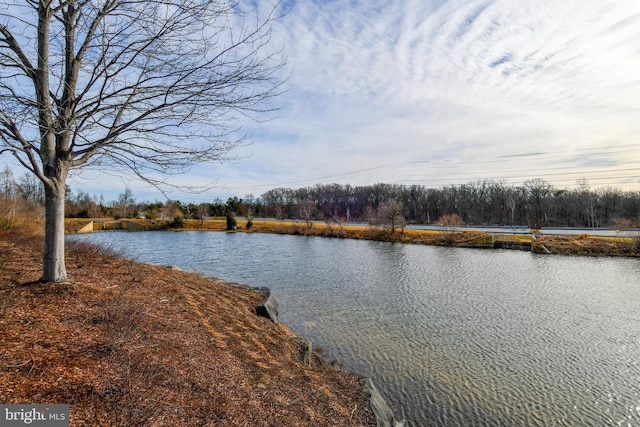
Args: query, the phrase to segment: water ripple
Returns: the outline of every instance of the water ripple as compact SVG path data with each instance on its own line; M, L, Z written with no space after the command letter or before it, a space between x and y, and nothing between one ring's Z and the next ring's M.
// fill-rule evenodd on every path
M470 250L331 239L233 233L188 233L139 233L126 235L126 245L141 261L175 265L239 283L272 287L281 296L283 320L295 331L311 339L330 358L336 358L354 372L373 377L396 413L405 415L413 426L457 426L462 425L529 426L640 425L640 299L638 295L640 269L636 260L540 256L523 252ZM122 245L122 235L113 233L79 237Z

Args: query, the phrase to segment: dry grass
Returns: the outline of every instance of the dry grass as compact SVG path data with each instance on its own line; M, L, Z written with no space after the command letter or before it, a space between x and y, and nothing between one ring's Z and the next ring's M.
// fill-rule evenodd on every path
M622 256L635 257L640 256L640 248L636 239L626 238L617 238L597 237L584 234L577 236L540 236L537 240L533 242L533 250L539 252L544 251L543 246L552 254L587 255L590 256Z
M123 222L135 224L139 230L160 230L172 228L172 220L164 219L151 220L143 219L135 219L115 220L110 218L88 219L67 218L65 221L65 232L69 233L74 233L92 221L94 222L94 231L104 230L119 230L123 228L122 224ZM202 230L223 231L226 227L226 220L223 218L218 218L203 221L190 219L183 221L181 229L190 230Z
M474 231L465 231L453 233L449 236L437 231L409 229L396 229L393 233L388 228L365 225L345 225L339 222L315 223L309 228L304 222L288 221L268 221L254 220L254 226L248 231L257 232L300 235L357 239L407 243L430 244L438 245L466 243L488 234Z
M183 228L189 230L201 230L222 231L226 230L226 220L223 216L219 218L206 220L205 221L197 220L185 220L184 223ZM240 224L244 229L244 224Z
M339 222L313 223L310 227L303 221L280 221L255 219L251 229L246 230L246 221L242 220L238 221L238 232L254 232L357 239L405 243L454 246L458 245L475 246L490 246L499 241L506 248L512 242L514 247L525 247L530 243L533 251L546 253L545 247L550 253L598 256L640 256L640 238L621 238L597 237L588 235L572 236L545 236L538 230L532 230L537 237L537 241L532 241L531 235L501 235L494 237L481 231L439 231L408 229L403 230L397 229L393 234L388 228L365 225L346 225ZM186 220L182 229L189 230L201 230L224 231L227 223L223 217L202 222L198 220ZM168 221L155 221L133 220L145 225L145 229L166 229ZM78 228L80 224L68 228Z
M453 245L467 242L487 235L486 233L470 231L447 233L426 230L404 229L406 230L396 229L393 234L388 228L365 225L348 225L335 221L328 221L324 223L313 223L309 226L303 221L281 221L254 219L252 227L247 229L247 220L238 218L237 232L251 232L313 236L410 243ZM226 218L216 218L203 221L199 220L184 220L180 230L226 231ZM151 221L138 219L124 221L139 225L140 229L149 230L160 230L171 228L170 220L157 220ZM75 232L87 224L89 220L70 219L66 220L66 228L69 233ZM120 221L107 221L105 228L109 230L120 229ZM101 225L93 228L100 230Z
M0 403L46 403L71 404L71 426L336 426L374 425L371 412L366 408L361 380L354 376L324 367L317 359L310 369L300 357L300 341L283 325L277 325L254 314L260 296L252 291L196 275L133 262L114 256L112 249L82 244L69 245L67 269L74 284L36 283L40 274L41 236L12 232L1 232L0 242Z
M544 236L540 234L537 241L532 241L531 235L500 235L493 238L490 234L478 231L443 232L427 230L405 229L404 232L397 230L393 234L389 229L380 227L344 225L338 223L316 224L308 228L304 222L278 221L266 221L254 220L254 227L249 231L272 233L321 236L419 244L452 246L461 245L490 245L498 241L502 243L502 247L508 247L510 243L514 243L514 247L519 247L530 243L534 251L543 252L542 244L552 253L597 256L640 256L640 239L597 237L588 235L574 236Z

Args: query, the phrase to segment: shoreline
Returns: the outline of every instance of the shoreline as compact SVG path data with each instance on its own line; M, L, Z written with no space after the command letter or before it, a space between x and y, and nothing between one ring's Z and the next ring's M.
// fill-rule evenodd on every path
M480 231L440 231L409 229L398 229L393 232L387 228L364 225L346 225L336 222L306 224L299 221L279 221L254 219L252 228L248 229L242 224L235 230L226 230L226 221L222 219L204 220L184 220L182 227L172 228L169 221L152 221L139 219L113 220L89 220L67 219L67 233L75 233L122 230L131 231L214 231L283 234L379 241L384 242L486 249L523 250L541 254L592 256L640 257L640 238L618 237L602 237L585 234L574 236L543 235L539 230L531 230L531 234L493 234Z
M376 422L365 397L365 379L330 367L314 353L307 364L301 352L301 340L283 324L258 316L256 310L261 296L249 288L196 274L122 259L106 249L84 244L70 244L67 263L72 284L39 284L34 282L40 273L39 236L0 236L3 259L0 270L0 403L54 403L71 405L71 425L119 425L145 422L150 425L190 425L205 420L226 425L374 426ZM157 402L169 402L166 408Z

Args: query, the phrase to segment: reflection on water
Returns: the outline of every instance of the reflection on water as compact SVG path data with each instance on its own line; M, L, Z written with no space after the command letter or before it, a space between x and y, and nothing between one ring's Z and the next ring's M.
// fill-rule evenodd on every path
M548 256L512 251L490 251L261 234L196 232L170 233L153 232L129 234L108 233L77 237L125 246L130 255L144 262L175 265L239 283L273 288L281 298L282 318L294 331L312 340L331 359L335 358L357 374L373 377L397 415L403 414L413 426L506 425L544 426L555 425L640 425L640 299L638 295L640 268L639 260Z

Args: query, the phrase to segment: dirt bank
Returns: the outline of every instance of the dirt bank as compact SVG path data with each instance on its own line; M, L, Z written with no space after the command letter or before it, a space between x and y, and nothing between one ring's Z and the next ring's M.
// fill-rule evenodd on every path
M69 246L67 265L72 284L51 284L31 283L40 277L41 237L2 232L0 236L0 403L54 403L71 405L71 425L232 426L345 426L376 425L365 403L362 380L352 375L329 368L316 358L311 368L303 364L298 339L283 325L255 315L255 308L261 298L254 292L188 273L123 260L107 249L77 243Z

